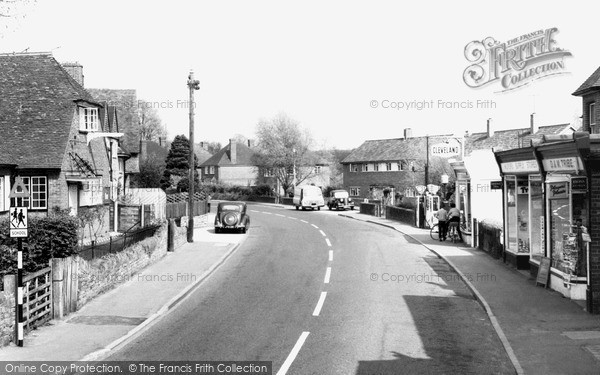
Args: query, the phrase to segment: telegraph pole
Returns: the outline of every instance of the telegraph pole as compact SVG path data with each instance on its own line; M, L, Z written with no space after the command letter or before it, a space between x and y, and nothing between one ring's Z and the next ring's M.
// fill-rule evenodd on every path
M426 156L425 175L425 187L426 185L426 188L429 183L429 137L427 134L426 139Z
M189 90L189 140L190 144L189 165L189 179L188 202L188 216L187 239L189 243L193 242L194 220L193 204L194 198L195 155L194 152L194 109L195 105L194 100L194 91L199 89L199 81L194 79L193 71L190 71L187 83Z

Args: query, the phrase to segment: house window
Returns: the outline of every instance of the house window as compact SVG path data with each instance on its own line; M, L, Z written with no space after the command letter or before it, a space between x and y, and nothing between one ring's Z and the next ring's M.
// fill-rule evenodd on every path
M350 187L350 196L360 196L360 187Z
M359 172L360 170L359 165L355 164L353 164L355 165L351 164L351 171L355 172Z
M412 171L414 171L414 161L409 161L408 164L408 169Z
M590 133L595 134L596 134L600 133L600 128L597 123L596 118L595 101L594 103L590 103L588 107L588 117L589 123Z
M274 177L273 169L272 168L268 168L264 170L264 177Z
M380 164L376 163L374 165L374 171L379 171L379 165Z
M320 174L321 172L321 166L315 166L314 171L315 174Z
M397 170L400 171L404 170L405 168L405 164L403 162L399 161L397 163Z
M99 127L98 112L98 108L81 108L81 116L80 129L83 131L98 131Z
M363 169L363 172L368 172L368 164L364 164L362 165Z
M209 169L209 174L215 174L215 168L214 166L210 166Z
M385 164L386 170L387 171L391 171L392 169L392 163L387 163Z
M30 197L28 198L11 198L11 206L20 206L27 207L31 209L47 209L47 202L48 198L47 193L47 178L44 176L34 176L30 177L22 177L23 184L29 189ZM20 192L19 188L16 192Z

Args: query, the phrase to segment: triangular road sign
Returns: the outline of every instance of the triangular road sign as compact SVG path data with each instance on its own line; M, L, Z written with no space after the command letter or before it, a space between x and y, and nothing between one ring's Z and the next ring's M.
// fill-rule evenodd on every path
M15 183L13 187L9 196L9 198L29 198L30 194L21 177L16 177Z

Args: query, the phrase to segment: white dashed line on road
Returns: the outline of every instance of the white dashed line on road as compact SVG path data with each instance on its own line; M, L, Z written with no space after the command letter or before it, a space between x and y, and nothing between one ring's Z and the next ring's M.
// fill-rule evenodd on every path
M325 239L328 246L331 247L332 246L330 240L327 238Z
M314 224L311 224L314 228L319 229L319 227Z
M320 232L322 235L322 236L326 237L326 235L321 229Z
M297 218L288 216L286 217L293 220L297 220Z
M273 213L267 212L261 211L263 212L260 213L271 215Z
M333 250L329 250L329 260L330 262L333 261Z
M250 210L250 212L260 213L259 212L261 211L255 210Z
M321 294L317 304L313 313L313 316L319 316L321 310L325 300L327 293L328 292L321 292Z
M325 276L324 281L325 284L328 284L330 280L331 272L331 267L327 267Z
M300 336L290 353L279 370L276 375L285 375L298 354L304 343L309 334L309 332L304 331Z
M275 216L284 217L285 217L285 215L279 214L275 214Z
M309 223L305 220L301 219L300 221L304 223Z

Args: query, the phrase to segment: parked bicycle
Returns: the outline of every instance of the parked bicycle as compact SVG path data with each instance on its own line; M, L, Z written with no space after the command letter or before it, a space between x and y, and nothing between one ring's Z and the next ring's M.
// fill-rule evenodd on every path
M452 223L447 223L448 226L447 231L447 238L451 238L453 241L453 243L458 241L459 240L458 233L456 229L458 227L458 223L454 222ZM433 240L439 240L439 226L437 223L432 226L430 231L430 235ZM461 232L465 234L466 228L465 221L461 221L460 224ZM454 235L456 238L450 236L450 224L452 224L454 228Z
M457 222L449 222L448 225L448 230L447 237L451 239L452 243L460 242L460 238L458 234L458 229L459 223Z

